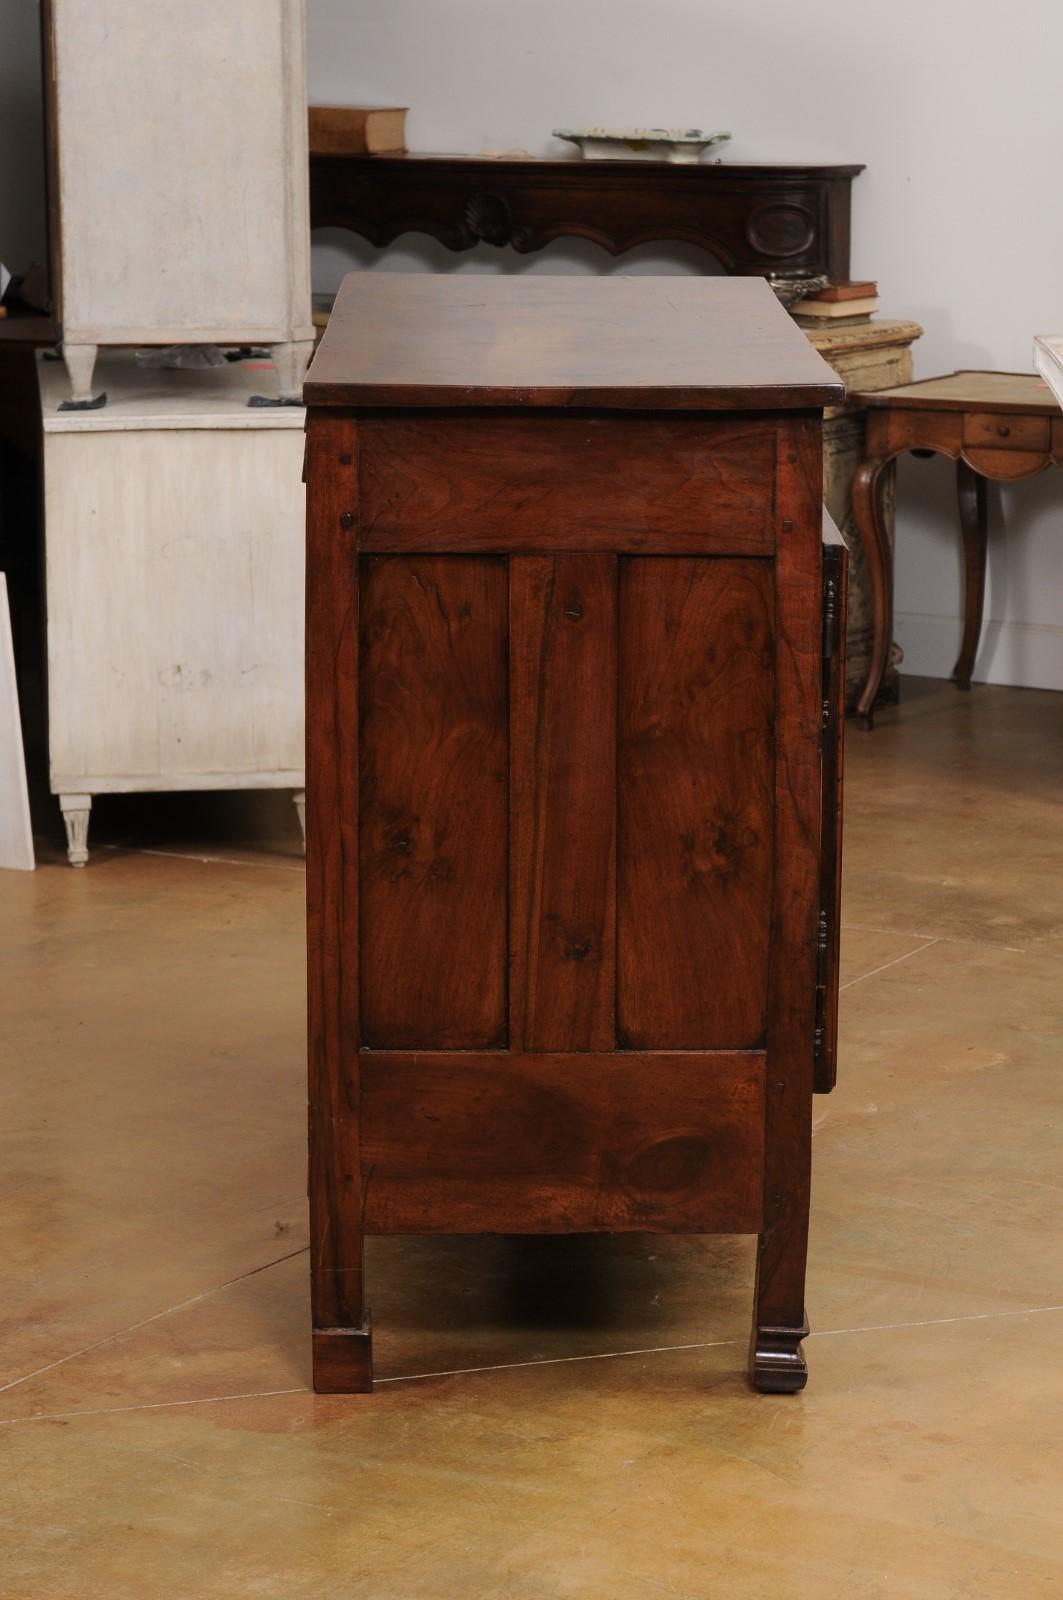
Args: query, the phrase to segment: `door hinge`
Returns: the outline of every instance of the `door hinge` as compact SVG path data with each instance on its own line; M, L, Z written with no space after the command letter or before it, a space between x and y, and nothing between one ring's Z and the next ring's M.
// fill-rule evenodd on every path
M839 582L837 576L829 574L824 576L822 618L822 657L824 665L821 710L821 725L824 731L831 727L834 713L832 701L832 667L837 645L837 634L839 610Z
M825 989L827 977L830 927L830 919L826 908L821 908L819 916L817 935L817 985Z
M838 614L839 586L837 577L829 574L824 581L822 654L824 660L831 660L835 653Z

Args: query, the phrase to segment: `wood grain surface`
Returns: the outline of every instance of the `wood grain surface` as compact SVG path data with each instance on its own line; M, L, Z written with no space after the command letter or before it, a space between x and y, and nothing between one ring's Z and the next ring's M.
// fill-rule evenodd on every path
M484 1048L507 1044L506 960L508 895L507 573L505 560L495 557L369 557L361 558L360 947L363 1043L371 1047Z
M426 1056L371 1053L362 1060L362 1127L366 1227L368 1232L559 1232L709 1230L754 1231L761 1221L765 1059L758 1053L503 1056L467 1054Z
M773 551L774 448L771 436L743 419L678 416L652 418L539 416L531 427L527 416L502 412L478 416L475 428L452 416L367 418L360 428L361 548L367 550L506 550L518 539L524 550L670 551L677 553L769 554Z
M608 1050L614 1047L615 966L616 584L616 556L578 555L515 557L511 560L512 848L512 1042L530 1051Z
M306 684L306 836L308 1000L310 1265L314 1329L361 1328L364 1319L359 1124L359 985L357 975L358 876L357 867L358 788L356 763L346 758L358 741L358 590L354 538L340 520L357 514L357 485L351 466L356 448L354 427L342 417L318 417L307 441L307 476L315 486L307 505L306 630L308 641Z
M806 1378L799 1345L806 1326L804 1299L811 1170L811 1099L813 1081L821 837L822 595L822 469L819 426L812 419L796 419L778 435L780 502L785 508L791 536L780 543L775 565L775 748L772 852L775 864L770 915L772 933L768 994L764 1223L759 1242L753 1350L753 1380L765 1388L801 1388Z
M609 278L476 276L356 272L346 276L306 380L304 395L309 404L349 406L593 406L608 410L802 408L842 403L844 386L808 343L763 278Z
M851 397L859 406L896 408L938 409L954 411L991 410L1006 413L1035 413L1058 417L1060 409L1048 384L1035 373L1015 373L981 370L961 370L948 375L930 378L884 390L857 394Z
M772 863L772 576L769 564L754 561L646 557L623 560L620 570L620 703L618 813L618 1034L624 1048L669 1049L750 1048L760 1044L764 1030Z

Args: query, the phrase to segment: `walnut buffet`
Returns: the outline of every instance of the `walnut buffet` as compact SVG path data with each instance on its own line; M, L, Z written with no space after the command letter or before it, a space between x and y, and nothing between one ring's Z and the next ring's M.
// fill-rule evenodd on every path
M760 1235L750 1370L758 1389L801 1389L813 1091L832 1087L835 1049L844 546L822 536L822 407L840 403L843 388L759 279L507 279L359 273L347 279L307 380L307 767L311 1253L315 1387L337 1393L372 1387L371 1326L361 1267L365 1233L731 1232Z

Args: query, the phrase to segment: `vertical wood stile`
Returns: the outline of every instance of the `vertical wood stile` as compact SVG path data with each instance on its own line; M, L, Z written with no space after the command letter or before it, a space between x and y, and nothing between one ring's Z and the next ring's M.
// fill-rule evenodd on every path
M357 874L358 600L356 545L357 485L357 430L352 420L341 414L313 417L308 431L308 456L314 476L314 493L308 496L306 613L307 661L306 781L310 1182L310 1246L315 1386L319 1389L357 1390L371 1387L370 1341L363 1293L362 1192L359 1152L358 878Z
M753 1370L760 1387L787 1389L803 1385L805 1368L798 1344L805 1328L804 1283L809 1207L821 805L821 576L822 471L819 417L797 416L778 426L777 499L780 517L775 564L776 663L774 877L767 1041L764 1220L758 1248Z
M511 1049L598 1051L615 1048L615 860L617 560L612 554L561 554L553 556L515 556L510 563L510 642L512 742L511 821Z

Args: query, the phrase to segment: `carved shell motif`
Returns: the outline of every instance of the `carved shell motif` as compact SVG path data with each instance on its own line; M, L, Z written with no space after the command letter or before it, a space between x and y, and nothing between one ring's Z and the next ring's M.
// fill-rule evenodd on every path
M464 209L464 224L471 243L479 241L499 247L509 244L513 236L512 218L506 201L499 195L484 191L476 191L469 196Z

